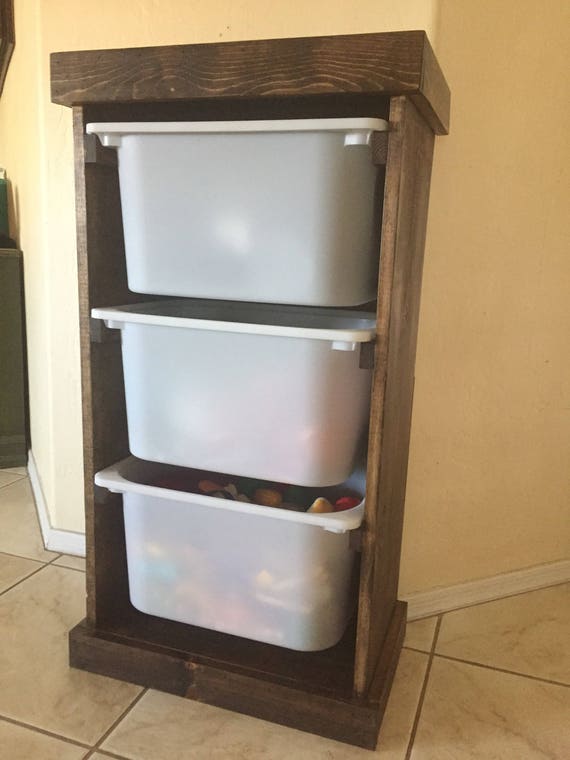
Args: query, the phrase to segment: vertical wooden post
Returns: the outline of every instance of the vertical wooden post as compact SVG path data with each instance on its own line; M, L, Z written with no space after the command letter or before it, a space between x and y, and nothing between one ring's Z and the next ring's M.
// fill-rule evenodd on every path
M422 272L434 138L433 132L410 101L403 95L391 99L390 122L381 240L380 273L378 291L378 329L372 394L367 475L366 513L364 529L354 683L356 695L362 696L367 693L395 607L397 594L414 379L414 369Z
M101 625L110 616L119 599L126 597L126 572L117 566L124 561L124 535L120 497L109 495L103 503L98 503L94 480L95 472L128 455L128 447L121 351L119 342L94 339L90 314L92 307L135 300L127 285L120 200L116 163L113 152L108 151L106 157L85 148L85 113L83 107L73 107L75 153L75 173L80 329L83 411L84 477L87 559L87 621L93 625ZM124 594L118 594L119 586Z

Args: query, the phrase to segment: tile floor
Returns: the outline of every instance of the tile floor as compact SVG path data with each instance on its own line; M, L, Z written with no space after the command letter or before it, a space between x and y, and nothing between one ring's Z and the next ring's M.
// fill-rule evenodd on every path
M377 750L373 753L226 711L68 668L66 631L84 616L84 561L44 550L25 469L0 470L0 760L66 760L122 758L133 760L364 760L375 757L385 760L569 760L570 749L570 583L464 609L410 624Z

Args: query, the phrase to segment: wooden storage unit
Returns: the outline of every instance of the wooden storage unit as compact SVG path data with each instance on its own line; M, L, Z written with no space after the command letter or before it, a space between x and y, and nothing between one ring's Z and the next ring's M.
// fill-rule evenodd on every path
M397 595L420 292L434 134L447 134L450 93L424 32L406 32L133 49L57 53L52 55L52 100L73 108L75 146L87 545L87 616L70 634L70 663L76 667L126 680L373 749L405 634L406 606ZM150 300L127 289L116 154L84 134L87 122L293 118L365 116L389 119L390 132L375 138L373 159L385 168L376 346L362 361L374 363L367 473L366 514L362 537L358 612L340 643L325 652L301 653L145 615L129 604L121 499L93 487L93 473L129 455L119 335L90 320L91 308ZM167 192L157 177L156 192Z

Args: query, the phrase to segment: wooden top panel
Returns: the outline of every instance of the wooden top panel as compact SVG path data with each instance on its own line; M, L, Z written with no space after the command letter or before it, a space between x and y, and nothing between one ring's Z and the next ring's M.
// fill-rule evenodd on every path
M240 98L296 98L315 95L390 96L406 94L411 98L436 133L444 134L448 132L450 95L449 89L424 31L399 32L154 47L53 53L51 57L51 94L53 102L66 106L105 103L145 102Z

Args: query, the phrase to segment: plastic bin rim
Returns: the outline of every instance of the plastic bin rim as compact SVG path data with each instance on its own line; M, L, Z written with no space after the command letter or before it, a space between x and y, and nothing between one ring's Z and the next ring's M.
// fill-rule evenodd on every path
M97 486L103 487L113 493L132 493L145 496L162 498L187 504L196 503L210 508L255 515L268 519L282 520L320 527L329 532L344 533L359 528L363 522L365 501L364 499L354 508L340 512L316 514L269 507L248 503L227 500L214 497L137 483L129 480L127 471L136 460L132 457L128 457L95 474L94 481Z
M182 122L107 122L87 123L86 128L87 134L97 134L101 139L107 135L122 136L150 134L207 134L224 133L229 134L267 132L338 132L347 133L379 131L388 131L389 123L381 118L340 118L261 120Z
M239 306L236 310L236 320L220 319L212 319L196 316L168 316L152 313L152 307L157 308L157 302L150 303L106 308L95 308L90 312L93 318L104 320L107 327L114 329L123 329L125 325L131 323L138 324L225 332L270 335L277 337L291 337L349 343L363 343L372 341L376 333L376 315L371 312L344 312L340 310L327 310L330 317L346 317L365 324L365 326L345 327L313 327L293 326L285 324L263 324L248 322L246 317L244 321L239 321ZM314 313L309 307L296 307L288 311L292 315L301 316ZM197 301L193 305L198 311L203 304ZM252 307L264 313L263 305ZM321 316L327 316L326 310L321 310ZM283 312L287 313L287 307L281 307ZM158 302L163 305L170 302Z

